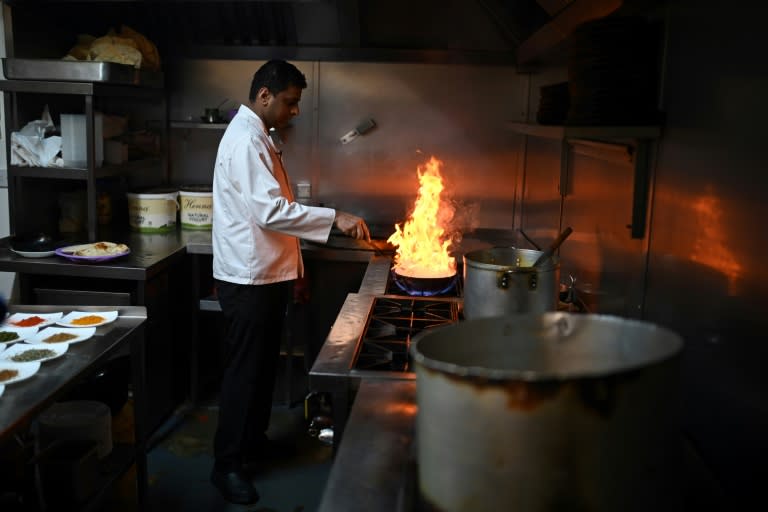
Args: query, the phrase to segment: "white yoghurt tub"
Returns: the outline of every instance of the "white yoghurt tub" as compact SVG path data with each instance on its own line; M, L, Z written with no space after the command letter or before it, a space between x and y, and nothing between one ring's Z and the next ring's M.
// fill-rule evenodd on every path
M133 230L146 233L155 233L172 231L176 227L177 219L177 213L179 206L177 201L178 191L174 189L152 189L144 192L126 193L128 203L129 217L129 225Z
M181 188L180 193L180 216L182 229L203 230L212 230L212 224L213 210L212 189L210 186L199 185L201 186L186 186Z

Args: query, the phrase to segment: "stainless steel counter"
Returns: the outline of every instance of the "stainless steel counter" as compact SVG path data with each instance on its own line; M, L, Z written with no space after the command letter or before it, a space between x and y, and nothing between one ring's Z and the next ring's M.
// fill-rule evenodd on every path
M168 233L147 234L139 233L122 233L109 238L109 240L118 243L125 243L131 250L130 254L110 261L94 264L74 262L58 256L42 258L29 258L17 255L9 249L9 238L0 240L0 271L52 275L134 280L139 281L148 280L185 255L184 235L178 231Z
M0 271L40 274L135 280L148 280L186 254L212 255L211 231L177 230L167 233L155 233L151 234L131 232L113 235L108 240L128 245L131 250L129 255L110 261L94 264L73 262L58 256L43 258L29 258L18 255L9 250L9 238L0 239ZM359 245L355 246L348 244L342 247L333 244L340 241L333 235L329 241L332 245L315 244L302 242L302 251L305 257L336 261L369 262L375 254L374 248Z
M385 381L363 380L360 385L346 429L343 442L337 452L318 512L329 512L359 510L369 512L392 512L411 509L409 504L415 496L408 464L413 461L412 446L414 435L414 422L417 410L415 403L416 381Z

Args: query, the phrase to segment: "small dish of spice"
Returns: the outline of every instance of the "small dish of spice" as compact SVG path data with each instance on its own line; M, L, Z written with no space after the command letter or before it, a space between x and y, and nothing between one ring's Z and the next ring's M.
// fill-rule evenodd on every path
M86 340L95 335L96 327L80 328L69 328L52 326L41 330L33 336L24 341L28 344L52 346L57 345L78 343Z
M72 311L63 317L57 320L55 324L67 327L96 327L110 323L117 319L118 315L118 311Z
M46 313L28 312L16 312L5 320L5 326L22 327L32 327L41 328L53 324L63 316L63 312Z
M67 352L69 345L68 343L59 343L44 347L31 346L23 343L14 345L0 353L0 362L10 361L11 362L25 362L38 361L42 362L55 359L61 356Z
M0 384L7 385L24 380L34 375L40 368L40 361L28 362L16 362L0 361Z
M39 329L36 327L17 327L5 324L0 327L0 347L23 341L37 333Z

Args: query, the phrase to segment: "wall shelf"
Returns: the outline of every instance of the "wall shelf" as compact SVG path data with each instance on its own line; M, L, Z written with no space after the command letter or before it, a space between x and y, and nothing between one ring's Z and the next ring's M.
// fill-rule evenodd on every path
M568 175L570 164L570 156L572 149L579 147L578 153L600 158L601 153L606 153L604 160L618 162L624 160L633 167L634 179L632 213L630 228L632 239L641 239L645 237L650 173L649 155L651 142L661 137L662 130L660 126L561 126L514 122L508 122L507 127L514 132L528 136L561 141L560 193L564 198L568 193ZM602 141L595 144L590 141Z
M89 176L88 169L84 168L62 167L42 167L8 166L9 177L75 180L87 180ZM124 175L127 172L137 172L143 170L153 170L159 172L162 168L162 161L159 157L131 161L121 164L107 165L94 169L94 174L95 178Z
M229 123L210 123L190 121L170 121L170 128L185 129L197 129L220 130L225 130Z
M653 139L661 137L661 127L653 125L645 126L574 126L552 125L543 125L532 123L508 122L507 127L511 130L518 133L531 136L558 140L567 139L598 139L602 140L621 139Z

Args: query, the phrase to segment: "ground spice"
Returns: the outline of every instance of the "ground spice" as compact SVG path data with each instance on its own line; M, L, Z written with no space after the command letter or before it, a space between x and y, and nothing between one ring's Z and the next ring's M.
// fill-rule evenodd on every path
M73 325L91 325L103 322L105 318L97 315L89 315L74 319L70 323Z
M12 379L18 375L18 370L8 369L3 369L5 370L0 370L0 382L1 382Z
M15 340L19 338L19 336L16 332L8 331L3 331L1 332L0 333L0 342L6 342Z
M43 342L48 343L55 343L68 341L77 338L78 336L73 334L60 332L47 337L47 338L43 339Z
M38 325L46 321L45 319L35 315L16 322L11 322L15 325L22 327L29 327Z
M57 354L55 351L48 349L30 349L15 355L10 358L12 361L19 362L28 362L35 361L40 359L49 358Z

